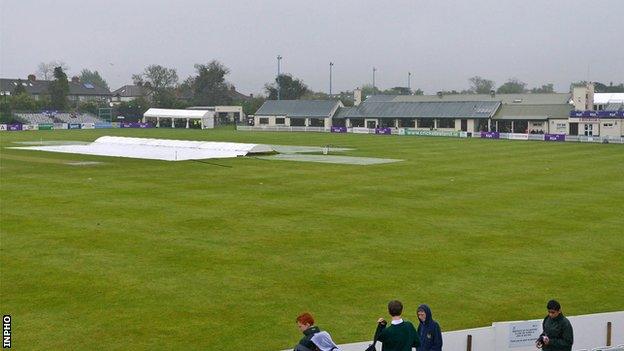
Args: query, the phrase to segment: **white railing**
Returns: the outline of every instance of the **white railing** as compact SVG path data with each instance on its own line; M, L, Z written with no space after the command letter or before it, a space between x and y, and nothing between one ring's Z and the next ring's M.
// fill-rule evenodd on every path
M321 127L299 126L265 126L262 125L258 126L236 126L237 131L258 131L281 132L329 132L332 130L329 128Z

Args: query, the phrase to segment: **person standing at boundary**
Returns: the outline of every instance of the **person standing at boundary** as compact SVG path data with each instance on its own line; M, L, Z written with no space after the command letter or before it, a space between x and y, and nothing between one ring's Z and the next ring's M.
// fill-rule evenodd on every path
M420 346L420 341L416 330L414 326L411 322L402 320L402 316L403 306L401 302L397 300L393 300L388 303L388 312L392 318L390 326L386 328L387 323L383 318L379 318L377 328L374 339L382 342L382 351L409 351Z
M441 331L439 324L434 319L433 321L431 310L427 304L421 304L418 308L417 312L419 323L417 330L420 340L421 346L417 348L417 351L441 351L443 343Z
M295 346L294 351L340 351L340 350L331 338L330 334L325 331L321 331L319 327L314 325L314 319L311 314L306 312L299 315L296 319L297 325L304 335L297 345Z
M547 304L548 314L543 321L543 332L536 344L536 346L544 351L571 351L573 343L573 329L569 320L565 317L561 311L561 305L555 300L550 300Z

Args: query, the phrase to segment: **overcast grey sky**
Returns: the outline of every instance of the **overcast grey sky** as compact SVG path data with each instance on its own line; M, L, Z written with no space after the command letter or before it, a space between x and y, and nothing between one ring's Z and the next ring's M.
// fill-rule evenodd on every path
M129 0L88 1L84 0L0 0L0 76L4 78L24 78L35 71L40 62L62 60L70 66L70 76L85 68L99 71L113 89L131 82L131 75L142 71L148 64L159 64L177 69L181 81L193 72L193 65L217 59L231 69L228 79L243 93L261 93L265 83L273 80L276 73L276 56L281 53L283 71L300 78L314 91L328 91L329 61L335 62L333 91L348 90L372 81L372 66L377 67L376 84L382 88L407 85L407 71L412 72L412 86L431 94L442 89L464 89L468 87L468 78L475 75L494 80L498 86L511 77L517 77L531 87L553 82L557 91L567 91L570 81L589 79L604 82L624 83L624 0L376 0L318 0L314 1L272 0L260 1L214 0L145 1Z

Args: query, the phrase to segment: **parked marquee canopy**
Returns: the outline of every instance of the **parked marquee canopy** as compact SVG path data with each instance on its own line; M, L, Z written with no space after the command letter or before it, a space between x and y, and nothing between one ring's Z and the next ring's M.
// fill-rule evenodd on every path
M199 120L202 129L209 128L214 128L214 118L215 112L207 110L194 110L172 109L149 108L143 115L143 121L145 122L147 118L156 118L156 126L159 127L161 118L170 119L174 121L178 119L186 120L186 128L189 128L189 120ZM175 122L170 125L175 129Z
M144 117L153 118L161 118L184 119L198 119L212 117L214 112L206 110L194 110L174 109L170 109L150 108L144 113Z

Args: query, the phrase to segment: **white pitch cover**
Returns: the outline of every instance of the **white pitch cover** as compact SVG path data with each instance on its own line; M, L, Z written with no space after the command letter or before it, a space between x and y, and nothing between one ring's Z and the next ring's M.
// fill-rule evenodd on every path
M266 153L274 151L269 145L222 142L196 141L144 138L104 136L87 145L62 145L19 147L12 147L12 149L34 150L54 152L134 158L176 161L199 159L224 158L230 158L247 155L249 153Z

